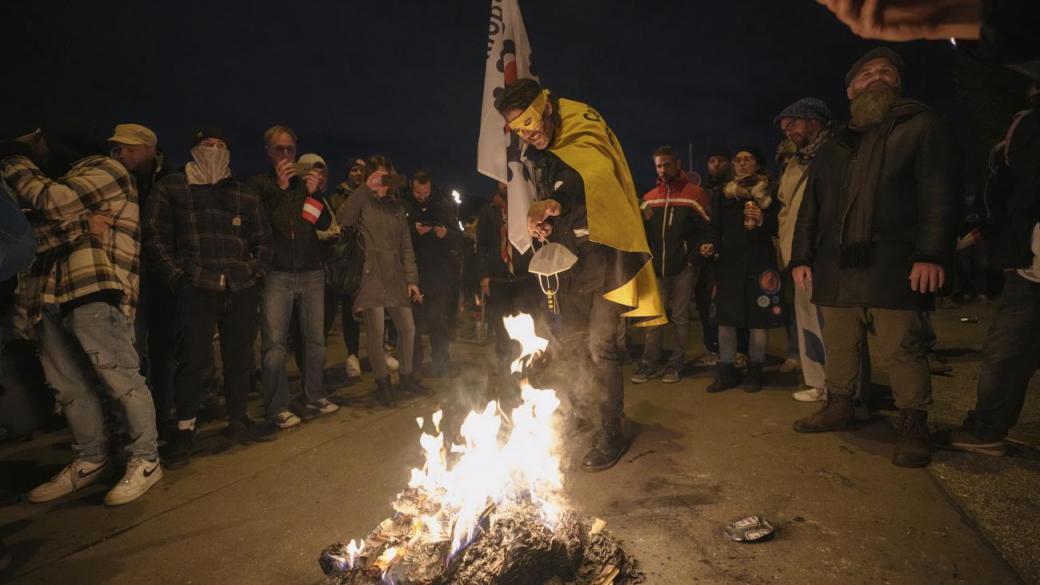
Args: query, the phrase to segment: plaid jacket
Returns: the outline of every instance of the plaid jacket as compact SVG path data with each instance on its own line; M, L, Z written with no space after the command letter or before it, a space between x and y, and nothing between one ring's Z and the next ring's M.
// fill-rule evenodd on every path
M37 255L27 274L19 284L18 304L25 310L30 326L40 321L42 305L67 303L88 295L108 290L116 290L122 293L120 309L129 319L133 319L138 294L140 239L137 190L129 173L117 160L103 156L91 156L78 161L65 176L53 181L25 156L13 156L0 161L0 176L11 188L22 203L32 210L28 215L37 239ZM108 214L113 222L108 231L99 237L90 234L87 216L91 212Z
M259 199L253 190L240 180L229 178L212 185L189 185L185 173L173 173L161 179L147 199L144 212L145 249L149 270L154 269L175 291L183 282L208 290L240 290L254 286L270 267L272 254L271 231Z

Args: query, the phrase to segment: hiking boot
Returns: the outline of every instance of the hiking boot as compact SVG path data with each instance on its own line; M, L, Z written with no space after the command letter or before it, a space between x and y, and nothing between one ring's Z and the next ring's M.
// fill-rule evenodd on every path
M163 453L163 462L168 469L176 469L184 466L189 463L195 449L195 429L178 429Z
M629 442L625 439L620 422L606 426L597 433L590 450L585 456L581 466L584 471L591 472L603 471L615 465L628 449Z
M432 395L432 391L427 387L423 385L417 375L413 373L414 374L399 374L399 387L402 391L427 396Z
M828 392L826 403L822 408L809 417L796 420L793 425L795 431L801 433L813 433L849 430L853 428L854 422L853 396Z
M765 383L765 378L763 370L764 363L759 362L749 362L747 372L744 382L744 391L748 393L756 393L760 391Z
M923 467L929 464L931 460L927 420L928 416L927 411L916 409L901 409L898 430L898 436L892 459L893 464L903 467Z
M641 362L635 373L631 376L630 381L635 384L639 384L644 383L659 376L660 372L657 368L645 362Z
M678 368L673 366L669 366L664 369L663 374L661 378L661 382L667 384L680 382L681 376Z
M278 426L273 422L258 423L248 418L241 419L231 419L224 431L224 436L233 441L243 444L247 444L257 442L269 442L275 440L278 430Z
M984 440L968 430L951 430L937 433L932 436L932 443L935 447L991 456L1004 456L1006 452L1006 446L1003 440Z
M118 506L134 501L145 493L163 477L163 471L158 458L150 461L143 458L136 457L130 459L123 477L118 484L107 493L103 503L109 506Z
M34 488L28 495L28 500L33 503L42 503L51 501L72 493L97 482L109 470L108 459L98 463L93 463L80 459L76 459L48 481Z
M382 406L389 407L393 407L395 404L395 399L392 385L389 376L375 379L376 388L375 389L375 398Z
M808 387L808 388L802 390L796 391L792 393L792 398L797 401L804 402L814 402L825 401L827 396L827 391L823 388Z
M707 388L707 392L712 393L717 393L737 386L740 381L740 377L735 365L733 363L719 362L717 369L717 374L715 379Z

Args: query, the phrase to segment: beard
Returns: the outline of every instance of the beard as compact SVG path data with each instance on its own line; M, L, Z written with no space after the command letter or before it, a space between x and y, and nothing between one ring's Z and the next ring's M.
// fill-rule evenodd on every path
M880 123L886 116L894 103L900 96L899 88L881 84L863 90L852 99L850 106L853 128L866 128Z

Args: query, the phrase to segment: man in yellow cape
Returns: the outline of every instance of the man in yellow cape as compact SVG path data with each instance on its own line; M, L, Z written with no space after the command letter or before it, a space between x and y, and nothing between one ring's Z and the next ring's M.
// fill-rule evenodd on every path
M665 322L633 180L619 141L596 110L579 102L558 98L531 79L520 79L508 85L495 105L525 144L524 157L533 164L538 195L528 214L528 232L542 242L549 240L564 245L579 258L577 264L561 277L559 297L564 330L588 340L580 350L590 369L591 386L602 416L602 426L581 467L588 471L600 471L615 465L629 445L622 428L624 395L618 326L621 317L640 318L640 326Z

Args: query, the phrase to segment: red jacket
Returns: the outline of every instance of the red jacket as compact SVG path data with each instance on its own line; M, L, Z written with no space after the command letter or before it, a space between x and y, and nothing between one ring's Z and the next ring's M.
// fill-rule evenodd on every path
M641 206L655 270L658 275L671 276L679 273L688 263L699 257L698 250L701 243L704 226L709 220L709 196L702 188L689 182L684 171L668 183L658 178L658 185L643 196Z

